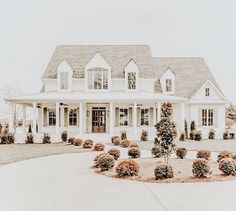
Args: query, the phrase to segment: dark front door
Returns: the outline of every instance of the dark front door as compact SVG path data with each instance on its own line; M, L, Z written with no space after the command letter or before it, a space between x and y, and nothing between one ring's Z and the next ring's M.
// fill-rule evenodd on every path
M92 132L95 133L105 133L106 131L106 109L103 107L94 107L92 110Z

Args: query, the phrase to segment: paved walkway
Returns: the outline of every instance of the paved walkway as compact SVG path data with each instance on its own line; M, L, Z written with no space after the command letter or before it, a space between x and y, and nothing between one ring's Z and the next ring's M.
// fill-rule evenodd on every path
M236 211L235 197L236 193L236 181L231 181L216 183L188 184L159 184L130 181L115 179L96 174L90 169L96 152L90 152L88 153L81 153L57 155L45 157L14 163L0 167L0 210L7 211L51 211L55 210L72 211L76 210L83 211L92 210L104 211L108 210L116 211L133 210L137 211L141 210L144 211L155 210L160 211L164 210L177 211Z

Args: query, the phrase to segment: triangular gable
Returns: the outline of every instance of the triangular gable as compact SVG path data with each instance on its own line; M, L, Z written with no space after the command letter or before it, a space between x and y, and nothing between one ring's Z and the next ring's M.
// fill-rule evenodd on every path
M58 65L57 67L57 71L66 72L72 71L72 69L70 65L63 59Z
M96 53L90 60L85 67L85 69L96 68L94 67L104 68L110 70L111 68L111 67L100 53Z
M132 58L130 61L129 59L129 62L125 65L124 70L130 72L130 71L133 72L137 72L139 69L138 65L136 63Z

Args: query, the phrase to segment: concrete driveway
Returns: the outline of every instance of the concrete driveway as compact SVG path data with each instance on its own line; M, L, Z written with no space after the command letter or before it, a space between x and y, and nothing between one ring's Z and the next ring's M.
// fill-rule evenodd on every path
M177 211L212 211L236 211L236 205L235 199L236 191L236 181L231 181L216 183L188 184L162 184L146 183L116 179L111 178L96 174L90 168L93 159L96 153L90 152L86 153L64 154L45 157L14 163L0 167L0 210L5 211L51 211L56 210L75 211L97 210L101 211L112 210L112 211L121 210L149 211L154 210L160 211L164 210Z

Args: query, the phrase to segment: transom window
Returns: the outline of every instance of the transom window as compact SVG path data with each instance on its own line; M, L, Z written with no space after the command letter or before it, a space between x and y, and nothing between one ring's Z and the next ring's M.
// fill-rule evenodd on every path
M128 72L127 75L128 84L128 88L129 90L133 90L136 89L136 72Z
M202 126L213 126L213 124L214 114L213 109L202 109Z
M210 90L211 89L207 88L205 90L205 96L210 96Z
M149 109L145 108L141 108L141 126L148 126L149 124Z
M76 109L70 109L69 114L69 125L72 126L76 126L77 124L78 118L77 114L78 116L78 110Z
M172 80L170 79L166 79L166 92L172 92Z
M60 75L60 89L68 89L68 81L69 73L67 72L61 72Z
M51 108L53 109L48 109L48 120L49 126L55 126L56 124L56 109L55 109Z
M122 126L128 126L128 109L126 108L120 108L119 111L119 125Z
M99 90L107 90L108 88L108 70L103 68L93 68L88 70L88 89Z

